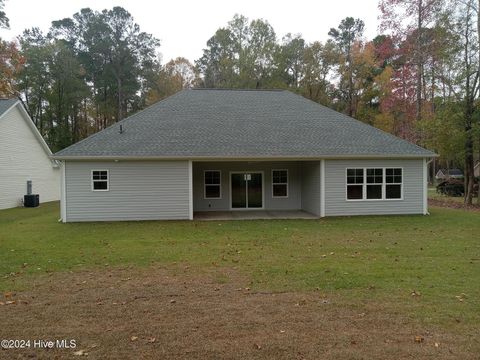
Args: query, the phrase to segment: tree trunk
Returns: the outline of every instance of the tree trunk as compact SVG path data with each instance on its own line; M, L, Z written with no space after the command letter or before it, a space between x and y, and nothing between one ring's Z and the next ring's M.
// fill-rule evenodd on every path
M465 142L465 196L464 203L467 205L472 205L473 192L474 184L474 167L473 144L472 126L473 110L473 102L471 98L466 99L465 124L465 133L466 137Z
M417 27L416 50L417 73L416 76L416 120L420 120L422 115L422 85L423 67L421 50L422 44L422 18L423 2L422 0L418 0L418 18Z
M118 108L117 122L118 121L122 120L123 113L122 110L122 91L121 89L122 85L120 76L117 76L117 82L118 100L117 98L118 102L117 104Z

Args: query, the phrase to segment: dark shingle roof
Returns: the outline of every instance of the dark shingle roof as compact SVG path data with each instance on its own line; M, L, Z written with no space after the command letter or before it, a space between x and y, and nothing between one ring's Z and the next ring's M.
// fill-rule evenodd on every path
M287 91L271 90L223 90L201 89L182 91L139 112L106 129L55 154L58 157L178 157L182 158L215 157L308 157L337 156L426 157L435 155L429 151L323 106ZM125 131L120 134L119 129L120 123Z
M17 99L6 99L0 98L0 117L4 113L19 100Z

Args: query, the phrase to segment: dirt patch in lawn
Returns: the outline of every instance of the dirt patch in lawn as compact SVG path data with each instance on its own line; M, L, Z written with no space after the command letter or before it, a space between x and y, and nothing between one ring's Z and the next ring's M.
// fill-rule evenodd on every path
M428 202L430 206L449 208L458 209L463 209L469 211L480 211L480 205L476 204L470 205L466 205L461 202L452 201L447 198L448 199L429 199Z
M392 358L471 359L478 355L465 339L446 333L424 328L398 315L389 313L380 304L343 301L337 297L317 291L305 293L295 292L278 293L258 292L249 289L249 281L234 270L216 269L204 274L185 266L172 269L153 267L146 269L130 268L57 274L36 280L29 291L8 294L2 301L16 302L0 306L1 320L0 339L76 340L77 347L73 349L50 349L0 350L0 358L11 359L18 358L61 359L88 353L88 359L150 358L163 359L247 359L379 359ZM415 336L421 336L416 343Z

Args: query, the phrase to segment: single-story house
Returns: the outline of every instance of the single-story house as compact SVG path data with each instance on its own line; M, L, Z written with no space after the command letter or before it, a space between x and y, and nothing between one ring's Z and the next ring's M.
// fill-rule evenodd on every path
M449 169L444 169L446 168L442 169L439 169L436 174L435 176L436 180L460 179L463 179L464 177L463 171L457 168Z
M24 195L27 194L27 181L31 181L33 193L39 195L40 202L60 200L60 165L51 158L52 153L19 99L0 99L0 209L10 208L22 205Z
M197 213L251 211L303 211L316 217L377 214L427 214L427 164L436 154L288 91L274 90L241 90L192 89L179 92L55 154L54 158L62 162L62 184L61 217L64 222L127 220L193 219Z

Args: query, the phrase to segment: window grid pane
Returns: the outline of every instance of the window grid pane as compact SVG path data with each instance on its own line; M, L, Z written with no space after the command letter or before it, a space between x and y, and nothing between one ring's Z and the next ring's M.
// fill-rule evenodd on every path
M287 171L285 170L274 170L272 176L272 181L274 184L278 184L279 183L283 184L287 183L288 179Z
M285 184L274 184L273 187L273 196L276 197L286 197L287 195L287 185Z
M219 198L220 196L220 185L206 185L205 190L205 197L208 198Z
M401 185L399 184L387 184L386 187L386 199L401 199Z
M363 184L364 180L363 177L363 169L347 169L347 183L350 184Z
M347 199L352 200L359 200L363 199L363 185L348 185L347 188Z
M367 183L372 184L382 184L383 182L383 169L381 168L371 168L367 169Z
M220 171L206 171L205 174L205 184L210 184L219 185L220 183Z

